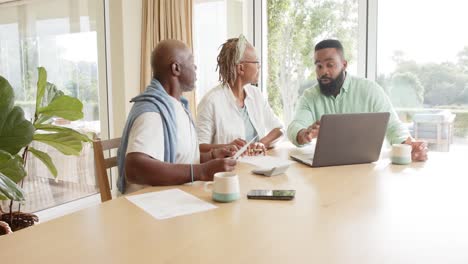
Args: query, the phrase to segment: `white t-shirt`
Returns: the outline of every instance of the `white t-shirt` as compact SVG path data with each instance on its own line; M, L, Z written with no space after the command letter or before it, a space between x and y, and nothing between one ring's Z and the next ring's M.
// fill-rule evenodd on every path
M150 112L146 112L139 116L134 122L129 134L127 150L126 154L134 152L139 152L144 153L157 160L164 161L164 135L162 119L160 113ZM175 163L186 164L198 164L200 161L200 155L196 131L190 118L188 112L186 112L181 102L170 96L175 110L177 134L176 143L176 158ZM131 183L127 181L126 193L133 192L145 186Z

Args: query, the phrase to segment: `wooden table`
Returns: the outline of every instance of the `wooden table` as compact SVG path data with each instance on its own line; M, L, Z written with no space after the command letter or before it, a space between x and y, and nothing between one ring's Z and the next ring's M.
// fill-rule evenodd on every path
M242 164L237 169L240 179L242 198L236 202L224 204L217 203L218 209L164 220L156 220L122 197L100 205L0 238L0 263L238 263L437 263L468 263L468 177L466 156L455 156L450 153L431 153L429 162L405 166L391 165L387 158L371 164L317 168L312 168L296 163L289 168L286 174L270 178L252 175L250 165ZM249 189L293 189L297 191L295 200L290 201L275 201L247 200L246 195ZM176 187L211 202L209 194L204 192L200 185ZM287 157L289 146L271 152L272 156ZM144 191L157 191L168 188L149 188Z

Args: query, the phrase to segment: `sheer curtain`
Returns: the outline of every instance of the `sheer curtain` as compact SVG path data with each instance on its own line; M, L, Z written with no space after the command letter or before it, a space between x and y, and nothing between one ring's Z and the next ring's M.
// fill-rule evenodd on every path
M192 20L193 0L143 0L142 29L141 65L140 89L143 91L149 83L151 79L151 68L150 61L151 53L154 48L161 40L168 39L177 39L182 41L192 48ZM196 111L195 91L185 94L190 104L190 109L194 115Z

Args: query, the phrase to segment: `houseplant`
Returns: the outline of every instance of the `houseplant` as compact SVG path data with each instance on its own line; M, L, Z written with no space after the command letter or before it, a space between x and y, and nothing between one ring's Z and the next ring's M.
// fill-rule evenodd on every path
M0 200L10 200L9 212L3 212L0 207L0 221L8 223L12 230L15 231L31 225L38 221L37 216L20 212L21 201L24 201L24 193L18 185L26 175L25 164L29 153L40 160L49 170L53 176L57 178L57 170L51 158L48 154L33 147L30 143L37 141L49 145L65 155L79 155L85 142L91 142L88 137L72 129L58 126L52 124L52 118L56 117L71 121L80 120L83 116L83 104L76 98L66 95L52 84L47 82L47 71L42 67L38 67L38 73L37 92L36 96L35 113L32 121L26 120L22 109L14 104L14 93L12 87L6 79L0 76ZM14 213L13 208L14 202L19 202L18 211Z

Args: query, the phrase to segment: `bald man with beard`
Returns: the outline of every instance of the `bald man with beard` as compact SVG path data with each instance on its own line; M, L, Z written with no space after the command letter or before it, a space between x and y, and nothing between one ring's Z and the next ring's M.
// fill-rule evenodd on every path
M118 152L119 178L117 184L120 193L126 193L138 190L145 186L177 185L195 181L211 181L215 172L232 171L235 167L236 161L227 157L232 156L232 150L225 148L220 148L200 153L194 124L188 106L187 100L182 97L182 93L191 91L195 88L196 74L196 67L193 56L189 48L182 42L175 40L164 40L159 43L152 53L151 62L153 78L144 92L131 100L134 104L130 112L123 132L121 145Z

